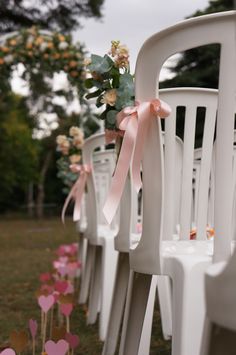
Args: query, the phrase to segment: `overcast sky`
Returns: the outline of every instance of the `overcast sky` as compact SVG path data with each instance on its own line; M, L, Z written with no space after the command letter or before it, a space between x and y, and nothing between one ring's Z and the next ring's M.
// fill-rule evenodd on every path
M82 21L84 28L79 30L75 33L75 38L85 43L87 49L91 53L103 55L109 50L111 40L120 40L122 44L126 44L130 50L131 68L134 72L135 61L140 48L145 40L150 36L164 28L182 20L186 17L191 15L198 9L204 9L208 4L208 0L105 0L103 11L103 19L99 21L92 19Z

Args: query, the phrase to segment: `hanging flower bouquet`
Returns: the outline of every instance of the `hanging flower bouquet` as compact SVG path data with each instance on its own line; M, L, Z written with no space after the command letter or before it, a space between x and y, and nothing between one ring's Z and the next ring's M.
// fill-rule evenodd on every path
M105 121L105 128L109 130L118 130L116 124L116 115L125 107L134 105L134 77L130 73L129 56L129 52L126 46L121 45L119 41L112 41L112 43L110 51L102 57L98 55L92 54L90 58L85 62L90 77L85 80L85 84L86 88L92 90L86 97L88 99L97 98L95 106L100 107L104 106L104 110L99 118Z
M65 185L63 192L68 193L71 187L78 177L78 173L73 172L70 168L71 165L80 163L81 159L81 150L83 146L84 142L84 134L82 130L78 127L72 126L69 131L69 136L63 135L58 135L56 139L57 145L57 150L61 155L57 162L59 172L58 173L58 177L63 181Z

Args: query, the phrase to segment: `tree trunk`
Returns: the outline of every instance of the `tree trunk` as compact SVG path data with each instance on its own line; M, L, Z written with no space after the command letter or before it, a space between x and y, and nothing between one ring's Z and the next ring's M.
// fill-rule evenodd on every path
M45 178L52 159L53 153L52 151L48 151L45 158L43 162L43 165L40 172L39 181L37 185L37 190L36 209L36 217L40 219L41 218L43 217L44 213L44 207L43 209L45 195L44 186L45 182Z
M28 217L32 218L34 215L34 205L33 190L33 186L34 186L32 182L31 181L28 185L27 198L27 207Z

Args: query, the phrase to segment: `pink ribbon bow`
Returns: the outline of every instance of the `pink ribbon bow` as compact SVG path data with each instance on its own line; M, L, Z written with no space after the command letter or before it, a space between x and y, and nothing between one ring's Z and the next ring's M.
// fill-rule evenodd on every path
M65 201L62 211L62 215L61 216L63 224L65 220L65 213L71 199L75 199L75 204L73 214L73 221L77 221L80 220L80 214L81 202L84 191L86 184L87 178L89 173L91 173L91 167L85 164L85 165L76 164L72 164L70 167L71 171L75 173L80 173L79 177L75 183L72 187Z
M140 103L139 102L133 107L127 107L117 114L117 124L120 130L125 131L121 149L114 176L113 176L110 190L103 209L103 212L108 223L111 223L119 204L122 195L131 160L132 159L131 167L134 186L137 192L142 188L142 183L140 173L140 168L143 150L148 129L150 117L157 116L163 118L168 117L171 112L171 108L164 102L158 99L154 99L149 101Z

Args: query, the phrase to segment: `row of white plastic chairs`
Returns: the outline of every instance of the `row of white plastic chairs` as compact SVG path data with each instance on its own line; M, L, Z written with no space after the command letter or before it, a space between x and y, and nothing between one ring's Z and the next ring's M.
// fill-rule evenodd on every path
M172 112L165 122L164 151L161 123L150 114L150 121L143 154L142 171L143 188L142 193L142 234L135 230L137 219L137 197L133 192L131 180L128 176L120 207L119 215L111 227L99 223L103 200L110 182L116 159L114 153L104 148L104 135L100 134L86 140L83 151L83 162L93 167L87 182L86 210L87 226L84 230L83 245L81 241L81 252L85 256L82 273L80 303L86 302L89 296L88 313L88 323L94 323L99 312L99 336L104 342L103 355L113 355L117 347L121 323L122 332L119 348L119 355L149 354L152 315L157 282L159 295L163 332L166 338L172 336L172 355L190 355L208 354L208 319L222 326L235 330L235 312L232 294L235 295L234 276L235 256L218 277L233 251L235 186L234 147L234 122L236 81L232 77L236 68L236 45L235 40L236 12L209 15L185 21L150 38L141 49L136 66L136 100L146 101L156 96L157 79L165 59L177 52L194 47L211 43L221 43L221 58L219 82L219 91L203 89L184 88L161 90L159 96L171 106ZM206 109L202 141L201 158L196 162L194 158L196 120L198 106ZM176 113L179 106L185 107L185 118L183 143L176 138ZM215 237L208 240L206 231L209 218L215 231ZM193 221L196 227L196 240L189 240ZM218 291L220 278L222 285L227 284L227 289ZM206 273L206 279L207 309L206 311L204 279ZM217 291L217 297L212 300L212 293ZM176 239L176 226L179 235Z

